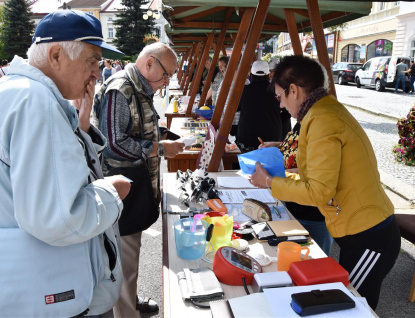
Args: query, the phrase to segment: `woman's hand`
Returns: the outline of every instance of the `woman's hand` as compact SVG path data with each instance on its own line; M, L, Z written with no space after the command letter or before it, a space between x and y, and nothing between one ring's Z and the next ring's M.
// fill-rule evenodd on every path
M79 128L80 128L86 133L88 133L90 126L90 116L92 108L95 89L95 85L96 81L95 80L91 80L86 87L86 91L84 97L84 98L74 100L73 105L78 109L79 113Z
M256 162L255 167L256 165L256 172L252 174L250 180L251 184L252 184L257 187L266 188L270 187L272 182L272 178L259 162Z
M282 142L264 142L264 145L260 144L258 148L258 149L270 147L278 147L276 148L280 147L281 143Z

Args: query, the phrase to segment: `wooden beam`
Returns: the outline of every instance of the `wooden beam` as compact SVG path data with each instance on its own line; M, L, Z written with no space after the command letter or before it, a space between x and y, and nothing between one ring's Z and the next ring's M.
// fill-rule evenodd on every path
M251 62L255 53L255 49L265 22L266 16L271 0L259 0L251 28L250 35L247 39L246 47L241 60L237 74L236 73L234 84L230 92L229 100L223 121L220 127L216 140L211 160L207 170L210 172L218 171L221 159L223 155L226 143L232 124L234 116L236 112L245 83L246 77L251 66L250 62Z
M212 30L213 27L218 28L222 28L222 22L185 22L181 20L175 20L174 22L173 20L174 28L186 28L201 29L205 29ZM282 32L280 31L287 29L280 25L274 25L266 24L268 25L264 25L263 30L266 31L273 31ZM240 24L238 23L230 23L228 29L238 30Z
M223 43L221 48L222 52L222 55L226 57L227 55L226 48L224 44Z
M187 6L183 7L175 7L173 12L170 13L170 17L174 17L178 15L186 12L198 8L198 6Z
M201 42L198 42L195 46L193 52L193 53L188 62L186 73L187 76L184 78L183 85L183 89L181 84L180 89L184 91L184 95L186 95L187 90L190 80L192 72L193 74L193 69L195 65L195 60L196 62L197 58L200 48L201 44ZM191 60L191 64L190 62Z
M323 23L326 22L340 18L351 14L353 13L347 12L339 12L335 11L337 12L332 12L323 16L321 16L321 19ZM305 22L300 24L297 25L302 27L300 28L306 28L311 26L311 18L310 21Z
M202 43L201 48L199 52L199 54L197 58L195 68L193 73L191 77L190 83L188 96L191 96L191 94L195 85L196 84L194 80L201 66L202 67L204 67L204 65L202 66L200 63L200 61L206 46L206 38L200 43Z
M213 78L212 79L215 69L215 67L217 63L219 58L219 54L224 41L226 35L227 25L229 24L232 13L235 10L232 8L228 8L221 31L219 35L217 40L217 44L214 49L215 52L212 58L211 68L209 70L203 89L199 103L199 106L205 105L204 104L206 100L207 93L211 85Z
M318 0L306 0L310 17L310 19L313 31L314 38L316 45L319 61L326 69L329 79L330 90L330 94L336 96L336 93L328 54L327 47L324 34L323 26L318 3Z
M208 58L211 45L214 35L214 31L207 36L205 44L205 48L202 55L201 59L199 61L199 68L195 78L192 80L194 81L193 90L191 94L186 112L187 117L191 115L191 111L193 106L196 95L199 89L199 86L205 66L207 58ZM200 107L203 104L199 104Z
M206 37L204 36L173 36L172 39L173 43L177 45L181 42L183 41L188 42L200 41L204 39ZM223 40L230 42L228 41L232 41L232 38L230 37L227 37ZM214 39L214 41L217 41L217 39Z
M303 51L302 49L300 40L297 27L295 20L294 13L294 11L290 9L284 9L284 13L286 18L288 28L292 46L295 55L303 55Z
M196 49L196 44L193 44L191 48L190 49L189 55L187 57L186 70L183 74L182 78L179 84L180 84L180 90L183 90L184 88L185 83L187 75L189 72L190 65L190 61L194 53L195 47Z
M227 9L227 7L215 7L192 15L182 18L181 21L188 22L202 18L206 16L208 16L218 12L223 11Z
M183 68L184 60L188 58L187 57L188 51L183 55L182 54L181 64L180 62L179 70L177 75L178 81L180 81L183 73L182 68Z
M241 20L239 31L237 35L231 56L228 64L226 73L222 83L222 87L218 96L213 115L211 119L211 124L217 129L220 121L224 106L227 99L229 90L231 86L241 54L244 43L248 33L254 11L254 8L246 8ZM247 77L245 75L244 79Z

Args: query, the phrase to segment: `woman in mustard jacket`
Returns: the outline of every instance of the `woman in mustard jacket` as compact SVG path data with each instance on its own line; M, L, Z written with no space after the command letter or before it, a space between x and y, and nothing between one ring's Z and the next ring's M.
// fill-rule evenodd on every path
M318 62L304 56L287 56L277 65L271 85L275 87L276 98L280 100L281 108L286 108L296 120L302 124L298 144L297 160L299 179L271 177L259 163L255 164L257 169L251 177L252 184L261 187L271 187L273 196L283 201L290 201L305 205L317 206L324 216L328 230L340 247L340 263L349 273L351 283L368 302L373 309L377 307L382 281L393 266L399 253L401 240L399 229L394 216L394 207L382 187L373 148L366 134L358 122L334 96L328 94L328 79L326 71Z

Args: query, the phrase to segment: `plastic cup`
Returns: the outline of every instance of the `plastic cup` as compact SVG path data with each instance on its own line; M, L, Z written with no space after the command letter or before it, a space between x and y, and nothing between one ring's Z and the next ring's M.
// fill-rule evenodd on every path
M293 242L282 242L278 244L278 250L277 254L278 256L277 267L278 271L288 271L292 262L296 262L298 261L307 259L309 252L310 252L308 247L302 247L298 244ZM301 258L301 251L306 249L306 254Z
M174 223L174 229L176 249L177 254L180 258L190 260L194 260L198 259L204 255L206 244L206 239L207 229L209 225L206 221L198 219L194 220L190 219L183 219L179 220Z

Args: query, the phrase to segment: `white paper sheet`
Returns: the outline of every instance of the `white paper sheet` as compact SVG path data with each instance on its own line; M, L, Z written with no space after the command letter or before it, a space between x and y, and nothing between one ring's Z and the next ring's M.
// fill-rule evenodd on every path
M313 317L325 317L329 318L342 317L346 318L355 317L364 318L369 317L373 317L372 313L359 301L356 298L342 283L331 283L327 284L323 284L307 286L301 286L265 289L264 292L275 318L276 317L286 317L299 318L298 314L290 307L291 299L291 295L295 293L306 292L318 289L322 290L335 289L339 289L346 293L350 297L357 303L355 308L322 314L317 315L313 315Z
M228 215L234 217L234 221L241 223L252 220L249 217L242 213L242 204L225 204L226 207L228 211ZM271 210L272 220L275 221L290 220L290 217L287 212L287 209L280 203L278 206L274 204L268 204ZM275 207L280 214L281 217L278 216L273 207Z
M263 293L255 293L250 295L234 298L228 300L235 318L248 318L257 317L266 318L270 318L274 317L273 313L268 303L267 299Z
M265 203L274 203L276 202L268 190L264 189L248 189L246 190L219 190L218 193L219 197L224 204L232 203L241 204L245 199L250 198L258 200Z
M185 144L186 147L190 146L195 142L197 138L193 136L184 136L180 138L175 141L180 142L181 142Z
M218 187L223 188L232 188L236 189L243 188L256 188L249 181L249 180L243 177L217 177Z

